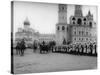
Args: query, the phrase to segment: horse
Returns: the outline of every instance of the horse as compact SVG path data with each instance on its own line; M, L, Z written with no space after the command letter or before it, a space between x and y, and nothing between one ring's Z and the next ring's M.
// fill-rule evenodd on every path
M39 46L40 48L40 53L45 53L49 52L49 45L47 44L43 41Z
M24 50L26 49L25 42L23 39L20 44L20 52L21 54L19 55L23 56L24 54Z

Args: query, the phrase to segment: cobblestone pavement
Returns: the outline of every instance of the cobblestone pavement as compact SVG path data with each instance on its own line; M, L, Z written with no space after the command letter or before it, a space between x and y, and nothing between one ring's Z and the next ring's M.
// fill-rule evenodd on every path
M29 73L44 72L49 72L58 71L62 71L77 70L92 69L96 68L97 66L97 57L83 56L70 55L68 54L56 53L40 54L38 53L40 52L33 53L32 49L28 49L25 51L25 55L23 56L19 56L15 54L15 50L14 53L14 73L18 74L21 73L21 74L24 73Z

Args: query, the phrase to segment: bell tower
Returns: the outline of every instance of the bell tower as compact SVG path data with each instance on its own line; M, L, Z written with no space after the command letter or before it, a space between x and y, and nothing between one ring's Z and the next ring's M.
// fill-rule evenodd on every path
M58 44L63 44L63 41L67 42L67 28L68 30L67 25L67 5L65 4L59 4L58 7L58 23L56 25L56 36L57 40L56 40Z
M58 14L59 18L58 22L61 23L66 23L67 25L67 5L63 4L59 4L58 9L59 7Z

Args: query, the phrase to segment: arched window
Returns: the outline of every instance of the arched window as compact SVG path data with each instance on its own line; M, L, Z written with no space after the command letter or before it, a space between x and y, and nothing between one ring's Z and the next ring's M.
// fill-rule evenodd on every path
M75 24L75 22L72 23Z
M77 24L81 25L82 24L82 20L80 18L77 20Z
M89 22L89 26L92 27L92 22Z
M82 19L85 21L86 21L86 18Z
M62 30L65 30L65 28L66 27L62 26Z
M72 20L75 20L75 17L73 17Z
M57 30L60 30L59 26L58 25Z

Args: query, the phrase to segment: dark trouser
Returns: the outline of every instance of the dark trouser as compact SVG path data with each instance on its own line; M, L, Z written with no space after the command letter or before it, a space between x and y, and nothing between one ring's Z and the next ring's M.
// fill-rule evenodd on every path
M21 56L25 55L24 54L24 49L21 49Z

